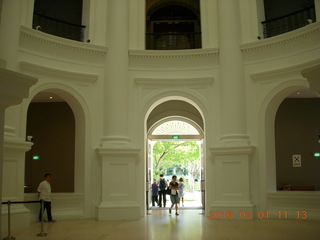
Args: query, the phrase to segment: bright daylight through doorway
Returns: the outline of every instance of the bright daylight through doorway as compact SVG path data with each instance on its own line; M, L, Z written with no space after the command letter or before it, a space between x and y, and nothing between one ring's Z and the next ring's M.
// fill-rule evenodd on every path
M202 181L203 166L202 141L203 137L202 130L193 122L188 119L167 120L169 119L158 122L150 131L148 137L148 155L148 166L148 173L150 181L150 190L148 196L148 209L156 210L161 208L158 207L157 203L152 204L151 197L151 185L155 179L158 180L161 173L169 183L173 175L176 175L178 180L182 178L185 185L185 189L184 202L180 201L180 207L186 209L203 208L204 189L202 189ZM167 207L171 206L169 194L167 195Z

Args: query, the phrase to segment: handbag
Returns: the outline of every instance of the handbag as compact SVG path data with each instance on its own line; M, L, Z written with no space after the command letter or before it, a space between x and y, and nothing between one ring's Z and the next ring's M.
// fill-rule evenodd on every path
M167 189L165 191L167 195L171 195L171 190L168 186Z

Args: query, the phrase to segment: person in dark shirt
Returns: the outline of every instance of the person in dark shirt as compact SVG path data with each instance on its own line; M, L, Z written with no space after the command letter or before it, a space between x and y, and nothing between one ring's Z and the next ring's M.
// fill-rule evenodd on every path
M158 187L156 179L154 179L152 185L152 206L156 206L155 205L156 202L158 207L159 205L158 199L159 191L159 187Z

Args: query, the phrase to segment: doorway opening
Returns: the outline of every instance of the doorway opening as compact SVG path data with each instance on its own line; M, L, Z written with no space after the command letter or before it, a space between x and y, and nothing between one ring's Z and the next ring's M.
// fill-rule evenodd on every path
M184 195L180 197L180 202L179 207L182 209L204 209L205 205L204 200L205 195L204 184L203 131L199 125L193 121L185 117L177 116L170 116L162 119L154 124L148 131L148 144L147 151L148 155L147 168L147 180L148 184L147 195L147 210L159 210L168 209L171 205L170 196L166 194L166 207L162 199L162 204L152 200L152 197L157 190L152 191L152 183L159 184L159 177L161 173L169 185L173 175L177 176L177 180L184 183L184 191L177 192ZM160 200L158 195L158 201Z

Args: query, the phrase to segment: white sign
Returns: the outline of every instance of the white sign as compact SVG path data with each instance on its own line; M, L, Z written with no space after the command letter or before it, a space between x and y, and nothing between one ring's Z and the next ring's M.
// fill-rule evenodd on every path
M293 167L301 167L301 155L292 155L293 163Z

